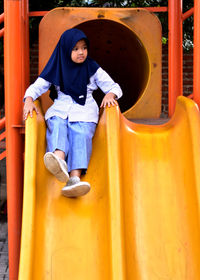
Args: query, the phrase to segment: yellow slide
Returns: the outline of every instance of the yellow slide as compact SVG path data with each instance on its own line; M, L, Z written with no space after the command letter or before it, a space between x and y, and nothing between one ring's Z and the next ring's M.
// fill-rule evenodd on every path
M124 118L117 107L107 108L102 115L93 141L93 152L87 175L83 179L89 181L92 187L91 192L86 196L75 199L69 199L61 196L60 192L63 184L58 182L45 168L43 162L43 156L45 152L45 125L43 117L39 115L28 119L26 125L25 168L23 218L19 280L31 280L137 280L200 280L200 145L200 119L199 112L194 102L184 97L178 97L176 111L169 123L162 125L145 125L133 123Z

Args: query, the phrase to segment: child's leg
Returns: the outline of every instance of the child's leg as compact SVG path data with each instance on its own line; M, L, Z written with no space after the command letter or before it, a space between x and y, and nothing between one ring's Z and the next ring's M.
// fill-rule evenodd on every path
M67 120L65 120L55 116L47 120L47 131L46 135L47 143L47 152L44 156L44 162L46 167L59 181L63 182L67 182L69 178L68 172L67 169L67 165L65 161L65 155L68 151L67 128Z
M92 123L86 122L69 122L68 125L68 129L69 149L67 162L69 171L71 176L76 172L78 172L74 170L81 170L82 174L86 172L90 160L92 149L92 139L94 135L96 128L96 124L91 122Z
M56 149L53 153L63 160L65 160L65 152L64 152L61 150Z
M83 195L87 193L90 189L89 183L80 181L80 177L82 173L86 171L88 166L92 150L92 139L94 135L96 127L96 123L76 122L72 123L68 124L69 131L68 129L69 135L69 147L68 162L68 166L70 173L70 178L66 186L62 190L62 194L68 197L75 197Z
M46 152L52 152L54 153L61 158L64 159L68 153L69 148L68 137L68 132L67 125L68 121L65 119L60 118L60 117L56 116L52 117L46 121L47 126L46 137L47 145Z
M82 170L80 169L76 169L78 170L71 170L70 175L70 177L72 177L76 176L80 178L81 176Z

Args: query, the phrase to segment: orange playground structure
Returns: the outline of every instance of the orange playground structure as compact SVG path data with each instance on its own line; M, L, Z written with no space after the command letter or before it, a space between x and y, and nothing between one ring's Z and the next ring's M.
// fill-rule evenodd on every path
M6 151L0 154L0 160L6 156L7 168L9 267L9 279L31 280L35 279L77 280L81 279L94 280L142 280L146 279L153 280L167 279L180 280L200 280L200 223L199 219L200 197L200 118L199 110L200 96L200 1L194 0L194 8L182 14L182 0L168 0L168 7L142 9L134 8L57 8L49 12L28 12L28 0L4 0L4 13L0 17L0 23L4 22L4 27L0 31L0 36L4 36L5 102L5 118L0 120L0 129L7 128L0 136L0 141L6 137ZM64 184L57 181L44 167L43 158L46 149L44 113L51 104L47 92L36 103L40 110L39 116L29 117L24 126L22 119L23 98L25 90L29 84L29 16L44 16L39 27L39 72L42 70L63 31L69 28L78 27L86 33L91 42L91 56L99 62L121 86L124 94L117 107L107 108L102 112L93 143L93 151L87 174L84 179L91 183L91 192L86 196L76 199L65 198L59 193ZM161 24L153 12L168 12L169 26L169 96L169 121L160 125L138 124L137 119L158 119L161 111ZM187 98L182 95L182 27L183 21L194 13L194 40L193 93Z

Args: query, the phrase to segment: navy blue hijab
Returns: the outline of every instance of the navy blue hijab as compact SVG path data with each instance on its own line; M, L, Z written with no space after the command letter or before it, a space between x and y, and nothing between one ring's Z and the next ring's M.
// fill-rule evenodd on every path
M89 42L85 34L81 30L73 28L65 31L61 36L59 41L56 46L48 62L43 70L39 76L50 82L52 84L56 86L60 86L60 89L64 94L69 95L78 103L81 105L85 104L87 92L87 86L89 82L90 77L96 72L99 66L94 60L89 57L82 63L77 63L73 62L71 58L71 54L72 50L76 44L79 40L84 39L89 48ZM51 91L50 96L53 100L57 97L55 92Z

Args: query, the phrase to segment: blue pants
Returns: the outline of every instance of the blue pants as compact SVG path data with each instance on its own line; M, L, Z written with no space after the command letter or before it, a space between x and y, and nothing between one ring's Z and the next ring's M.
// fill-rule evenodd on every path
M68 167L68 173L72 170L78 169L82 169L83 173L85 173L88 167L89 162L92 150L92 139L94 135L96 127L96 124L91 122L69 122L68 119L63 119L57 116L53 116L46 121L47 125L46 140L47 138L47 152L54 152L56 149L61 150L65 153L66 160Z

